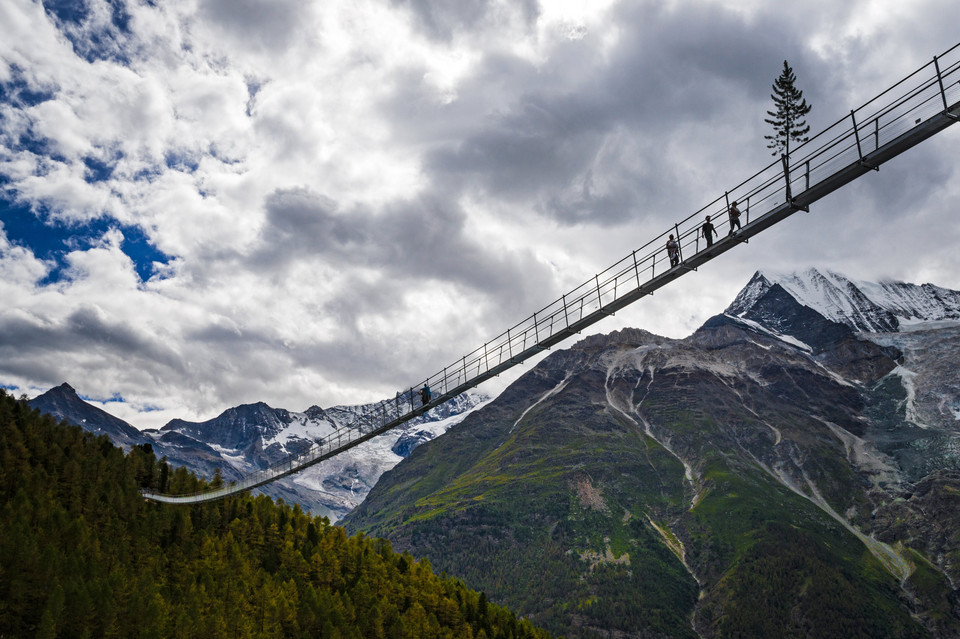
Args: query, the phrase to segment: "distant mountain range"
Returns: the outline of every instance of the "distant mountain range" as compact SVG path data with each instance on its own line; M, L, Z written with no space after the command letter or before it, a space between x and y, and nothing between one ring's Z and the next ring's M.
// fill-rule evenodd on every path
M364 502L342 520L349 531L388 537L398 549L429 558L435 568L460 577L543 626L567 637L850 637L960 637L960 413L960 292L929 285L855 282L839 274L812 270L785 275L757 272L725 312L710 319L689 338L675 340L632 329L585 338L570 348L554 352L492 401L382 475Z
M199 423L174 419L160 429L140 430L83 400L69 384L65 383L31 400L31 406L94 433L106 435L117 445L127 449L133 446L150 444L158 458L165 456L172 465L185 467L203 477L211 478L218 467L226 480L233 480L304 450L342 425L350 424L353 416L366 410L366 406L340 406L325 410L315 405L302 413L271 407L262 402L229 408L216 418ZM437 436L489 399L480 393L469 393L460 396L397 429L358 446L343 454L260 489L264 493L336 520L359 503L384 471L397 463L418 445Z

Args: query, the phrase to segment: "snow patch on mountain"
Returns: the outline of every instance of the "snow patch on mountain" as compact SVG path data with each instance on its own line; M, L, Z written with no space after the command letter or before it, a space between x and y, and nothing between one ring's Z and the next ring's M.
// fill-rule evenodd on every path
M301 494L313 494L327 516L334 522L358 505L366 496L383 474L401 461L406 455L398 454L398 450L407 454L418 445L441 435L475 411L481 408L492 399L487 396L472 391L453 400L454 407L436 407L415 422L383 434L281 481ZM327 413L344 415L350 411L345 407L337 407L338 411L331 410ZM400 445L403 440L412 440L412 444L405 446ZM446 416L431 415L435 411ZM454 412L459 407L463 412Z
M302 441L317 442L328 437L335 432L337 426L329 420L315 420L305 414L290 413L291 421L286 427L278 431L271 437L264 437L263 442L264 448L276 444L285 448L292 442Z
M256 469L243 454L243 452L238 450L228 449L215 444L208 445L215 451L226 461L237 470L243 472L248 472Z
M960 328L960 320L954 320L932 320L928 321L922 320L911 320L901 321L900 328L900 333L906 333L930 330L953 328Z
M770 329L755 321L740 317L727 315L738 322L742 323L759 332L766 334L808 353L813 351L812 347L790 335L786 335Z
M905 414L906 420L924 429L929 428L920 418L916 406L916 398L917 394L915 380L918 374L901 366L897 366L889 375L900 377L902 386L906 392L906 397L904 401Z

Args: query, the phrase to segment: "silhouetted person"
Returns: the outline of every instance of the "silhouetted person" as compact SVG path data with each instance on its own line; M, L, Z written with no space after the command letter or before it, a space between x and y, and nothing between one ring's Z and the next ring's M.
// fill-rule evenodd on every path
M679 262L679 243L674 238L673 234L670 234L666 246L671 267L675 267Z
M733 235L735 225L737 230L741 229L740 217L741 213L737 206L737 202L733 201L728 209L729 221L729 225L730 227L728 235Z
M421 400L423 406L427 405L431 401L432 393L430 388L428 384L424 384L423 388L420 391Z
M701 228L703 237L706 240L707 248L711 247L713 242L713 238L717 233L714 226L710 221L710 216L708 215L705 220Z

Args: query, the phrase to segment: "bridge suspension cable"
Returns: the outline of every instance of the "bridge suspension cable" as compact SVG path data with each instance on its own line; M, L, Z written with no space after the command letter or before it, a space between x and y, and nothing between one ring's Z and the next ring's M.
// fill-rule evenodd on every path
M960 117L960 42L796 148L732 188L597 275L458 360L393 399L382 401L302 452L224 486L189 495L167 495L144 490L144 498L167 503L195 503L216 500L275 481L337 455L410 420L555 345L700 266L799 211L807 211L813 203L954 124ZM718 224L719 238L710 246L701 243L701 219L704 214L723 221ZM730 230L726 215L732 201L739 202L744 219L739 231L723 236L722 229ZM680 261L671 267L664 246L668 233L679 241ZM428 384L435 392L427 404L417 404L415 389Z

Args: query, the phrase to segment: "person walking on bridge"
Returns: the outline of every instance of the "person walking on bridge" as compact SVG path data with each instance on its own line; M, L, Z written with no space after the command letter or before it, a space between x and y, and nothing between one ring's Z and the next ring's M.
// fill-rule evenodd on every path
M423 407L430 403L432 396L432 392L428 384L424 384L423 388L420 391L421 400Z
M739 231L741 228L740 218L741 214L737 206L737 201L733 201L728 209L729 221L729 231L728 236L732 236L734 233L734 226Z
M705 220L701 228L703 237L706 240L707 248L711 247L713 242L713 238L717 233L714 226L710 220L710 216L708 215Z
M675 267L679 262L679 243L674 238L673 234L670 234L666 246L671 267Z

